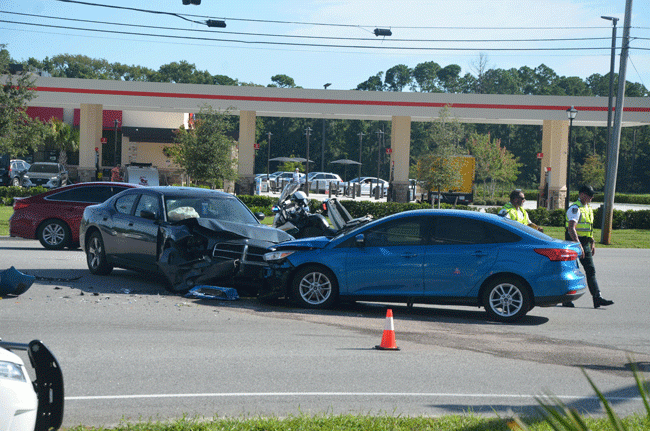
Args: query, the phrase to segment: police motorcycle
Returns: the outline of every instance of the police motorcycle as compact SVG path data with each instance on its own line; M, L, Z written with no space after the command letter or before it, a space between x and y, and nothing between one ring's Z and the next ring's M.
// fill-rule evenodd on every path
M58 430L62 425L64 406L64 389L63 376L58 362L50 350L40 340L34 340L27 344L4 341L0 338L0 430L23 431L43 431ZM22 358L12 351L26 351L36 378L32 381Z
M296 239L320 236L334 237L338 230L331 228L327 220L322 214L310 212L309 203L309 199L303 191L300 191L301 183L297 181L291 181L284 188L276 204L271 210L275 213L273 227L280 229L295 237Z

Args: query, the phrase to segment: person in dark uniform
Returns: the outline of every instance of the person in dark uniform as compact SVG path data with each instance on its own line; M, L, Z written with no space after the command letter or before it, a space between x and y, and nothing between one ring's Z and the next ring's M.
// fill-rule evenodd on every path
M579 191L579 199L569 206L566 214L565 231L565 239L571 241L580 242L583 253L580 262L586 274L588 287L593 299L594 308L605 306L614 305L613 301L604 299L600 294L599 287L596 278L593 256L595 252L595 242L593 238L593 230L594 214L592 209L589 204L594 196L594 191L592 187L588 185L583 185ZM565 302L562 306L569 307L574 307L573 302Z

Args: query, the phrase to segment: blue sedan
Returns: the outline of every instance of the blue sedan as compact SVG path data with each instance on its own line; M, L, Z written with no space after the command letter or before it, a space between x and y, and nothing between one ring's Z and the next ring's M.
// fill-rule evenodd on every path
M586 292L585 275L578 269L579 244L555 239L521 224L496 215L460 210L417 210L398 213L342 233L332 239L321 237L289 241L272 246L264 257L269 266L266 270L267 290L261 297L287 297L300 306L310 308L329 308L339 300L356 301L375 301L453 305L483 306L492 320L512 322L520 319L535 306L551 306L578 298Z

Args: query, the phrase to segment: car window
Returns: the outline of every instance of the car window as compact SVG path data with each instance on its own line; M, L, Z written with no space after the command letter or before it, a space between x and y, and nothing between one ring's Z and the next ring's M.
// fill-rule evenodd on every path
M120 197L115 201L115 208L118 213L125 214L130 214L134 203L138 195L136 194L127 194Z
M432 244L483 244L494 243L517 242L522 238L507 230L487 222L461 217L445 216L436 217L433 223Z
M58 201L78 202L93 203L101 203L116 194L126 189L127 187L120 186L98 185L97 186L77 187L50 195L45 200Z
M424 245L422 222L420 218L405 218L382 224L373 228L369 229L364 232L366 246L370 247L383 246L381 247L392 246L409 246Z
M57 165L43 164L35 164L30 166L30 172L35 173L53 173L55 174L59 172L59 169Z
M140 198L136 207L135 214L137 216L141 216L141 211L149 211L155 214L157 219L161 213L160 208L159 200L157 196L153 195L146 194L142 194Z
M259 222L242 202L233 197L222 196L206 197L165 196L165 204L169 221L178 221L187 218L205 218L233 222L251 224L259 224Z

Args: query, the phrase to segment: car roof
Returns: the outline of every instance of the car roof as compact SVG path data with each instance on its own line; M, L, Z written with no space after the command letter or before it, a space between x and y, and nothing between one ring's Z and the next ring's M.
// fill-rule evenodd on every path
M149 186L140 188L141 191L151 191L163 195L172 195L181 194L187 196L213 196L217 195L227 197L234 197L232 194L217 190L208 189L193 187L165 186Z
M452 216L486 221L506 227L512 230L513 226L502 217L494 214L468 210L448 209L417 209L404 211L383 217L366 224L360 225L359 228L363 228L382 223L388 220L393 220L407 217L420 215L441 216ZM518 232L521 231L515 223L514 227Z

